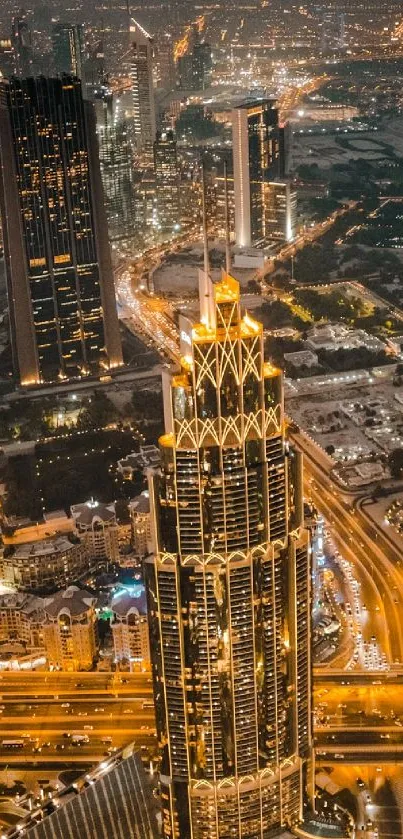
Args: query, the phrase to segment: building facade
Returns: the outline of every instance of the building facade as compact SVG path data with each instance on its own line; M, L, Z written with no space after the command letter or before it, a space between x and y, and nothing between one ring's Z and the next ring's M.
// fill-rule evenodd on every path
M290 447L285 436L282 373L264 360L263 327L247 315L241 317L239 286L228 274L214 287L204 274L201 289L201 322L193 327L181 371L165 389L165 434L160 440L163 467L149 482L155 534L155 555L145 560L150 635L158 734L162 758L161 775L164 838L175 839L266 839L282 826L292 826L301 820L311 754L310 564L309 539L303 523L302 457Z
M154 164L158 227L164 232L169 234L179 230L180 226L179 175L177 152L177 144L172 132L158 133L154 145Z
M140 23L132 18L130 24L131 76L132 74L133 106L135 140L139 150L151 152L156 135L156 119L153 80L153 38Z
M83 100L80 81L72 77L14 79L0 87L0 157L1 161L0 198L14 366L21 383L26 385L96 374L122 364L122 357L95 131L95 122L92 106Z
M103 504L91 499L83 504L72 505L71 514L74 520L77 534L88 553L90 561L105 560L117 562L119 558L119 531L114 504Z
M57 75L61 75L65 74L74 76L80 79L83 78L84 46L84 36L83 27L79 24L58 23L53 25L52 32L52 40L54 68Z
M15 839L20 834L29 839L59 839L63 836L82 837L89 839L127 839L132 836L138 839L158 839L159 834L157 825L155 801L153 797L151 787L142 764L141 753L135 750L135 744L131 743L124 749L87 772L72 785L66 786L51 799L47 799L42 807L34 807L24 818L20 816L18 825L3 830L4 839Z
M283 177L285 172L285 155L284 128L280 127L278 111L275 100L264 100L260 102L247 103L235 109L232 115L233 139L234 193L235 205L235 226L236 242L239 247L247 248L257 244L264 243L268 236L266 225L266 206L265 183Z
M265 185L265 195L266 217L265 221L267 238L272 241L285 242L290 242L294 240L297 230L297 191L290 182L270 182Z
M153 548L151 522L149 495L148 491L144 491L138 496L130 501L129 505L129 509L131 524L131 543L137 556L141 559L151 553Z
M150 660L150 652L147 613L145 592L142 584L128 589L118 589L111 602L111 609L113 613L113 620L111 625L114 647L115 662L130 662L149 666Z
M135 233L135 199L133 175L133 158L129 124L120 110L113 92L108 87L103 86L94 100L99 148L100 169L104 193L105 207L107 216L109 237L111 241L122 241L133 237Z
M32 542L3 546L0 551L0 576L6 582L20 589L52 589L56 586L65 586L85 573L89 567L89 554L86 546L77 539L69 539L62 535L58 535L51 539L43 539Z
M27 651L44 651L43 628L45 616L43 605L44 600L33 595L20 592L11 594L3 594L0 598L0 643L15 642L23 645Z
M46 657L49 665L65 671L72 671L87 670L92 667L97 653L97 638L95 605L96 599L86 591L81 591L77 586L71 586L64 591L58 593L44 602L45 620L43 628L43 634Z

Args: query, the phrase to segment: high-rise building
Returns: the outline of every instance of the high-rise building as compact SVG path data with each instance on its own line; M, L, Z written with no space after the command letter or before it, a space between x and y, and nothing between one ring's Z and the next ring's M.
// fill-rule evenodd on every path
M158 133L154 144L154 162L158 225L164 232L171 233L179 229L179 219L180 215L179 204L179 174L177 152L177 144L172 132Z
M264 100L259 102L247 103L233 110L233 150L236 242L239 247L247 247L264 242L267 237L265 221L265 183L283 177L285 168L284 153L284 129L280 128L278 111L275 100Z
M172 36L167 33L160 37L156 46L156 50L154 63L157 86L165 91L169 91L175 89L176 79L176 70L175 66Z
M14 365L22 385L99 373L122 363L121 348L98 156L93 108L83 100L80 80L65 75L61 78L44 78L12 79L0 87L0 152L1 160L0 197Z
M116 662L124 661L149 666L150 660L150 652L147 613L145 590L142 585L128 589L118 588L112 599L110 608L113 613L113 618L111 625L114 648L114 657Z
M92 839L158 839L155 801L153 797L150 784L142 764L141 753L137 751L134 742L88 771L71 785L65 786L52 797L47 797L43 806L31 809L24 818L20 812L18 825L3 829L4 839L16 839L19 835L29 839L59 839L64 836Z
M14 47L10 38L0 38L0 72L3 77L7 78L16 74L16 56Z
M204 90L210 83L212 65L211 50L210 44L206 42L198 42L194 44L192 51L184 54L178 60L178 71L180 87L184 89L193 90Z
M46 600L44 604L45 619L43 629L43 636L46 655L49 665L66 671L88 670L93 666L97 651L96 613L95 606L97 599L86 590L81 590L76 586L71 586L65 590L54 595Z
M135 225L135 200L133 176L133 158L129 124L112 91L108 86L103 85L99 88L98 93L94 98L99 149L100 166L108 225L109 237L111 241L122 241L133 237Z
M208 87L211 78L212 64L212 58L211 45L207 42L204 41L199 43L195 44L193 52L194 62L194 72L195 80L197 83L198 89L204 89Z
M26 16L23 13L13 18L12 23L12 42L16 56L16 67L18 75L23 76L28 76L33 73L33 66L34 58L33 54L32 33L30 24Z
M164 389L166 434L160 439L162 469L150 479L150 495L155 531L155 555L146 559L145 568L158 735L160 744L163 836L170 839L269 839L281 826L295 825L302 817L305 784L311 777L311 750L310 555L308 531L304 528L301 454L291 448L285 436L282 373L264 360L263 326L248 315L241 316L239 284L227 274L214 287L203 272L200 292L201 322L182 334L183 368Z
M52 33L53 56L55 72L59 75L66 74L75 76L82 79L83 75L84 39L83 27L79 24L75 25L70 24L58 23L53 26Z
M153 81L153 38L139 22L131 17L130 27L131 72L132 76L133 104L134 128L136 142L139 150L151 151L156 135L156 120Z
M119 559L119 526L117 522L115 503L104 504L91 499L85 503L72 505L70 510L79 538L86 547L91 560L99 560L106 559L116 563Z
M266 228L266 235L268 239L281 242L292 242L296 235L297 215L297 192L294 186L289 182L282 182L278 181L265 184Z

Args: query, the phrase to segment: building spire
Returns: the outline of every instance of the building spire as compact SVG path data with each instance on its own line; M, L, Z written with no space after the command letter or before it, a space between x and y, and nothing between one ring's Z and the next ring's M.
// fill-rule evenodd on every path
M228 189L227 166L227 162L225 159L224 164L224 199L225 221L225 253L226 273L229 274L231 273L231 257L230 238L229 215Z
M204 258L204 272L207 278L210 276L210 270L209 257L208 242L207 219L206 196L206 186L205 165L203 160L202 167L202 205L203 227L203 236Z

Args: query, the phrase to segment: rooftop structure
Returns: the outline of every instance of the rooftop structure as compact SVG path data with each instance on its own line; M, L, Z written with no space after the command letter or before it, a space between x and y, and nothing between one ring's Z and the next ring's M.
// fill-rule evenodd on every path
M9 582L20 588L35 589L48 588L53 589L58 586L65 586L82 575L89 568L88 553L84 545L77 540L71 541L64 536L57 536L53 538L24 543L7 544L0 550L0 575L5 582Z

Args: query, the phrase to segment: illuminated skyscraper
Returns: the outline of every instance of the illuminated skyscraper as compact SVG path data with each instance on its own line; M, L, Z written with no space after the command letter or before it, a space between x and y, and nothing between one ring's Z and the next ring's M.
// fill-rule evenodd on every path
M179 230L179 175L177 153L177 145L172 132L158 133L154 146L154 161L157 204L157 215L159 227L164 231L172 233L175 229Z
M75 76L82 79L83 73L84 38L82 25L60 24L53 25L52 34L52 39L54 63L56 74L66 74Z
M297 193L295 187L288 182L270 182L265 185L266 227L266 235L269 239L281 242L290 242L295 238L297 225Z
M116 97L107 85L100 85L94 100L99 148L100 165L108 224L109 236L111 241L126 240L133 237L135 224L135 201L133 177L133 160L132 147L128 123Z
M153 38L140 23L132 18L130 24L131 69L132 75L133 103L135 137L139 149L152 151L152 146L156 136L156 126L155 105L153 83Z
M95 121L92 105L83 101L80 80L66 76L56 79L42 78L14 79L0 87L0 153L1 159L0 196L14 366L22 385L98 373L120 364L122 357L95 131Z
M33 54L32 33L30 24L23 11L21 14L13 18L12 23L12 43L14 47L16 58L16 67L18 75L25 76L32 74L34 57Z
M266 100L259 102L247 103L235 109L232 116L233 132L235 214L236 242L241 247L247 247L264 242L267 238L265 204L265 183L283 177L285 169L284 150L284 130L279 124L279 117L275 100Z
M164 390L166 434L161 438L162 472L151 477L150 494L155 533L156 554L145 561L158 735L162 754L161 777L164 838L174 839L268 839L280 826L296 824L301 817L311 758L310 557L308 532L304 529L301 455L290 447L285 436L282 372L263 360L263 326L247 315L241 317L239 284L227 274L214 287L203 272L201 287L201 323L181 330L183 358L181 370Z

